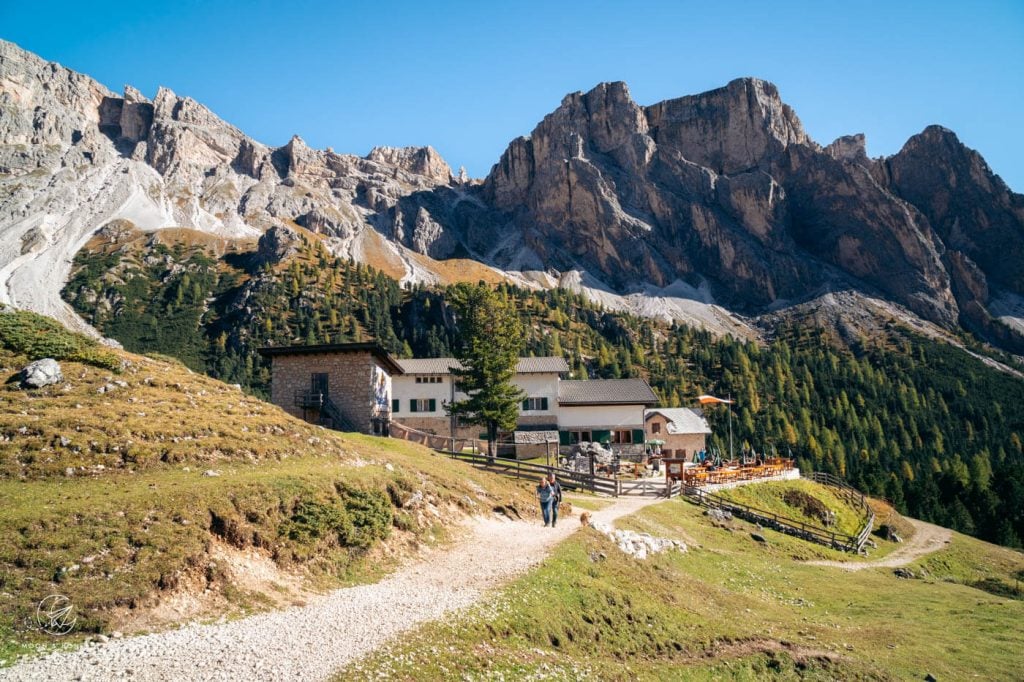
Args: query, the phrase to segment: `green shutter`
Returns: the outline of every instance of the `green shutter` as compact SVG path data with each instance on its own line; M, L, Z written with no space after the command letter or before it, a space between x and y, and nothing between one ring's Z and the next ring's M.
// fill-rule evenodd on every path
M400 411L400 400L398 399L392 399L391 404L392 402L392 413L396 413Z
M594 442L605 444L610 443L611 439L611 430L594 430L592 434L593 443Z
M435 412L436 410L436 400L434 399L430 399L429 402L429 411L431 412Z
M571 445L571 435L569 431L564 431L559 431L559 445Z
M636 444L643 444L645 441L645 433L643 429L633 429L632 435L633 443Z
M542 399L541 397L541 409L545 411L549 410L548 405L549 405L547 397L543 397Z
M410 399L410 412L417 412L417 401L414 399Z
M521 411L528 411L529 409L528 405L530 400L526 399L522 401Z

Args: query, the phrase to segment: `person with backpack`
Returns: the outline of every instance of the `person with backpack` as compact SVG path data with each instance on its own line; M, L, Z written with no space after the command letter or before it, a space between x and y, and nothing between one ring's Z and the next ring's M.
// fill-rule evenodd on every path
M554 472L549 472L547 480L552 493L551 512L551 527L555 527L558 517L558 513L559 507L562 501L562 490L560 484L557 480Z
M554 499L553 491L546 476L542 478L536 489L537 494L540 505L545 528L551 525L552 500Z

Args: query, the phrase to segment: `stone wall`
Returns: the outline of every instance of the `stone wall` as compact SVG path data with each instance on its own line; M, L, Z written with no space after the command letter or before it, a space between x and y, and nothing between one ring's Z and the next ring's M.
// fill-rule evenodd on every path
M272 376L271 401L296 417L303 418L303 410L295 405L295 392L310 390L312 373L328 373L328 394L333 402L356 429L365 433L372 433L372 418L375 412L375 396L372 382L373 368L378 365L370 352L336 352L311 354L275 355L272 361Z
M393 420L410 428L428 433L447 437L451 436L451 419L446 416L418 417L393 415ZM484 427L473 425L468 425L457 428L454 435L456 438L469 439L477 439L481 433L487 431Z

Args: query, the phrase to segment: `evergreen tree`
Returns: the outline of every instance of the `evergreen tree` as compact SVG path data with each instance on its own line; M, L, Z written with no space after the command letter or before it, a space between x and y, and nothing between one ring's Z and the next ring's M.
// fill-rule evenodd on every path
M499 430L509 431L515 428L519 412L519 405L526 395L512 383L523 346L524 329L509 301L485 285L458 285L451 291L451 304L455 311L458 328L458 343L456 356L462 364L462 369L453 369L457 389L468 395L467 399L451 403L447 409L450 414L487 429L489 457L494 457L494 447Z

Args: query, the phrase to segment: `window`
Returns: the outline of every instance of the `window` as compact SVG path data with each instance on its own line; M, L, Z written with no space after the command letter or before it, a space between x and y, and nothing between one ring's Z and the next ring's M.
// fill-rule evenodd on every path
M436 412L436 399L410 399L410 412Z
M420 384L439 384L443 383L443 377L439 376L417 376L415 379L415 383Z
M583 442L592 442L592 435L590 431L570 431L570 439L573 444Z
M544 411L548 410L548 397L541 397L539 398L528 398L522 402L522 411Z
M392 413L396 413L400 411L400 400L398 399L392 399L391 403L392 405Z
M658 422L652 422L651 429L653 434L659 434L661 431L661 424Z
M619 444L630 444L633 442L631 430L614 430L611 435L611 442Z

